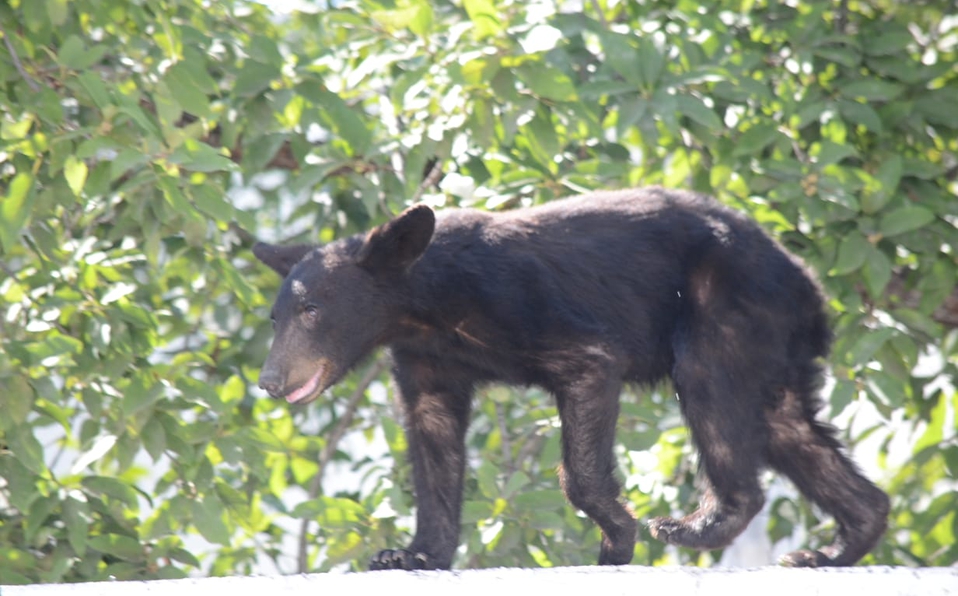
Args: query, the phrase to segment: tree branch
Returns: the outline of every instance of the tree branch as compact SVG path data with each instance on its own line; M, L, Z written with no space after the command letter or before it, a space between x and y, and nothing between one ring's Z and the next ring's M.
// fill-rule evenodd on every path
M609 26L598 0L591 0L592 5L597 14L599 21L603 28L607 30Z
M502 406L499 402L494 402L494 408L501 438L501 449L504 467L511 474L515 472L517 468L517 462L512 459L512 449L507 422Z
M5 45L15 67L18 72L25 81L32 91L37 92L40 90L39 84L26 72L12 43L9 36L1 24L0 25L0 32L3 36Z
M848 0L841 0L837 9L837 13L834 21L836 33L841 34L845 34L848 23L849 11Z
M427 174L423 179L416 191L411 198L411 202L416 203L421 197L427 188L436 184L442 176L442 164L441 160L437 159Z
M319 456L318 462L319 468L312 480L308 493L307 500L315 499L321 492L324 474L327 467L337 450L340 442L348 430L353 420L360 401L371 383L387 368L389 360L386 356L380 356L366 371L347 401L345 410L328 437L326 443ZM303 519L300 525L300 530L297 563L298 573L308 573L308 560L307 556L309 519Z

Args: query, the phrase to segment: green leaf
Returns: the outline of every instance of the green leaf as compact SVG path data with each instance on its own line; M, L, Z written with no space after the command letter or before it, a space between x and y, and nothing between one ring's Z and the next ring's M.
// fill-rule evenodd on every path
M943 175L945 169L938 163L934 163L926 159L921 159L905 157L903 160L902 175L918 178L924 180L933 180L938 177Z
M136 124L147 137L158 141L163 138L161 131L155 120L155 115L147 113L133 97L120 95L119 100L119 112L125 115Z
M393 32L408 28L422 38L431 30L433 22L433 10L428 2L422 1L401 8L371 11L371 16L388 31Z
M885 288L890 281L892 276L892 262L886 255L875 247L871 247L863 267L862 272L870 295L873 299L878 300L884 295Z
M189 170L204 172L229 171L238 168L234 162L209 145L195 139L186 139L183 144L172 153L169 159L171 163L178 164Z
M46 0L47 13L51 24L55 27L61 27L66 23L69 15L69 4L68 0Z
M483 462L476 471L480 491L487 498L493 499L500 496L497 480L498 474L498 469L491 462Z
M958 99L956 99L954 89L949 88L923 93L915 102L914 106L916 110L923 114L930 123L947 127L958 130Z
M282 442L274 435L260 427L247 427L239 434L243 441L250 441L259 448L277 452L285 452L286 450Z
M847 67L852 68L860 64L862 57L861 52L855 48L847 46L822 46L814 49L813 54L829 61L837 63Z
M265 64L269 64L277 66L281 66L284 60L275 41L263 35L254 35L249 43L248 50L249 54L253 59Z
M713 131L719 131L724 129L724 125L715 112L710 108L698 97L687 95L677 95L676 99L679 114L684 115Z
M640 60L638 50L630 42L634 36L604 30L599 34L602 45L606 63L627 82L626 87L632 91L642 85L642 79L639 66Z
M871 361L876 352L890 339L898 332L894 329L889 327L885 327L874 330L866 330L864 334L858 339L849 352L849 360L852 365L861 366L866 364Z
M78 474L89 466L102 458L113 448L117 441L117 436L110 434L102 434L94 439L91 446L87 450L80 454L71 469L71 474Z
M847 158L858 155L856 149L850 145L838 144L828 140L824 140L813 146L813 151L811 152L815 158L819 167L824 167L828 165L838 163Z
M853 230L844 237L840 242L835 263L829 273L832 276L838 276L845 275L859 269L865 262L872 247L865 236L856 230Z
M493 505L489 500L474 501L468 500L463 504L462 517L462 524L473 524L482 520L488 519L492 515Z
M6 119L0 122L0 139L5 140L16 140L23 139L28 137L31 129L34 125L35 119L32 115L28 114L16 121L12 121L12 119Z
M8 191L0 203L0 244L5 252L10 252L18 244L21 231L27 223L30 216L33 202L33 177L27 172L18 172L10 183Z
M17 461L34 474L43 474L47 471L43 456L43 448L33 433L33 427L26 425L20 425L7 430L6 437L8 447Z
M880 57L870 57L864 62L868 68L888 79L892 79L908 85L914 85L922 83L934 78L933 67L917 62L907 55L898 54Z
M902 207L889 212L882 218L879 226L879 230L884 237L889 237L915 230L920 228L930 223L935 220L935 214L930 209L917 205Z
M230 542L230 532L224 519L225 510L222 504L214 494L208 494L201 500L192 500L191 505L192 519L193 523L202 536L210 542L228 546Z
M163 396L163 384L159 381L149 379L144 375L137 375L126 388L123 393L123 416L133 416L153 405L158 400Z
M894 197L899 185L903 171L903 161L900 155L896 154L883 161L877 169L874 177L880 184L879 188L863 191L861 206L864 213L871 214L879 211Z
M320 108L325 125L332 130L349 145L353 155L363 155L368 149L372 140L372 134L363 121L338 95L329 91L316 81L306 81L298 86L297 90L312 103Z
M546 63L538 63L534 64L525 64L517 69L517 75L529 88L534 94L544 99L561 102L575 101L577 97L575 87L570 79L565 73Z
M48 526L50 520L48 519L61 504L59 497L50 495L36 499L30 506L27 516L24 534L26 541L32 543L40 530Z
M872 107L867 104L851 100L839 100L837 104L839 111L843 118L852 123L864 126L869 131L880 134L883 130L882 122L878 114Z
M161 457L166 447L166 437L164 428L155 418L151 418L143 427L140 431L140 437L147 452L155 461Z
M627 81L612 80L614 81L601 81L591 82L583 84L578 87L578 92L580 100L587 100L596 99L606 95L619 95L635 93L637 85Z
M350 531L331 543L329 547L329 562L333 564L337 564L349 559L357 557L365 551L366 546L362 535L355 531Z
M650 107L649 101L637 94L625 98L619 102L616 126L616 133L618 138L624 137L630 128L642 120L646 115Z
M234 210L232 206L223 196L220 189L211 185L192 186L190 190L197 208L206 213L218 221L223 222L230 222L234 220Z
M739 137L732 152L734 157L740 157L758 154L766 147L776 140L780 135L776 125L767 123L760 123L751 127Z
M836 416L842 412L856 397L857 391L856 385L853 381L843 380L838 380L835 384L830 397L828 401L831 407L832 416Z
M360 503L348 498L326 497L321 497L323 506L318 520L321 526L329 528L346 528L351 527L365 520L366 516L366 511Z
M164 75L164 80L172 93L177 103L190 113L200 117L206 117L210 114L209 100L202 80L202 76L196 73L202 63L184 60L171 66Z
M243 168L250 171L257 171L263 169L269 163L288 140L287 134L270 134L262 137L252 138L247 141L244 138L244 149L242 161Z
M126 535L112 533L88 537L87 542L90 547L100 552L114 556L127 561L141 561L145 560L146 556L144 549L140 542L134 538Z
M644 88L649 89L654 89L659 80L665 64L665 57L658 49L650 37L643 37L640 42L639 51L639 67L641 83Z
M517 471L511 475L507 481L502 493L503 498L508 499L512 497L521 489L529 484L530 484L530 479L526 474L521 471Z
M555 156L560 152L560 145L553 125L548 115L540 111L527 125L528 132L522 140L529 145L536 160L545 168L551 171L555 163Z
M476 39L482 39L486 37L498 34L502 29L502 25L499 19L497 10L491 0L464 0L463 5L466 10L468 15L474 26L475 35Z
M71 155L66 160L64 167L64 175L71 190L75 196L80 197L88 175L88 167L84 162Z
M904 87L901 85L878 79L861 79L847 84L840 87L839 92L842 96L852 100L860 98L870 101L888 101L896 98L903 93Z
M57 53L57 61L64 67L76 70L80 70L89 66L84 60L86 52L83 42L77 35L70 35L64 40Z
M874 56L896 54L906 49L907 45L915 41L913 35L905 28L897 30L874 32L876 34L867 34L862 36L862 42L864 51L868 54Z
M16 375L11 378L0 379L0 409L5 415L0 418L0 429L10 428L24 423L32 410L34 403L34 391L30 383L24 375Z
M526 491L517 495L511 499L514 507L521 510L543 509L547 510L558 509L562 509L568 507L568 503L567 499L562 491L551 489L543 489L545 490Z
M417 10L414 17L408 25L409 29L417 35L424 38L428 36L433 29L434 19L434 12L431 4L427 0L423 0L415 4Z
M114 105L110 94L100 78L92 71L86 71L78 74L78 80L83 89L87 92L94 103L99 109L103 110Z
M28 351L36 360L41 363L46 360L67 355L77 354L81 352L83 348L83 342L73 337L66 336L56 332L49 332L41 342L28 346Z
M83 557L86 551L88 530L89 526L89 508L85 499L81 501L69 495L63 502L63 516L67 531L67 538L78 556Z
M265 90L269 88L272 81L280 77L280 71L278 66L273 64L267 64L251 59L247 59L238 74L235 82L233 92L240 97L249 98L258 95Z
M171 550L169 554L172 559L190 566L198 568L201 566L201 562L193 554L186 550L181 548L175 548Z

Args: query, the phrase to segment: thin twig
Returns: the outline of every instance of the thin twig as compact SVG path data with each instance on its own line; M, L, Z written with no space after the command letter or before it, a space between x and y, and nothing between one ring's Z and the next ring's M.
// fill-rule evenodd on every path
M520 449L515 459L515 466L518 470L526 460L529 459L539 451L544 443L545 437L541 434L534 434L529 437Z
M424 178L412 197L412 202L414 203L418 201L424 193L427 188L437 183L442 174L442 162L438 158L428 173Z
M591 3L598 16L599 21L603 28L607 30L609 26L604 14L601 8L598 0L591 0Z
M836 17L834 20L836 33L841 34L845 34L848 21L849 11L848 0L841 0L838 8Z
M501 448L504 466L510 473L514 473L517 468L516 462L512 458L512 450L508 427L504 412L502 406L499 402L495 402L494 407L501 439Z
M378 378L388 365L388 358L382 355L368 368L347 401L345 410L329 435L325 444L319 456L318 463L319 467L313 479L309 489L307 499L311 500L316 498L322 490L323 477L329 463L338 449L338 445L348 430L353 420L359 404L370 384ZM298 573L304 573L308 571L307 549L308 545L308 532L309 518L302 520L300 527L299 544L297 562Z
M25 70L14 48L9 36L1 24L0 27L0 32L3 36L6 48L10 55L16 69L26 82L32 91L36 92L40 91L40 87Z

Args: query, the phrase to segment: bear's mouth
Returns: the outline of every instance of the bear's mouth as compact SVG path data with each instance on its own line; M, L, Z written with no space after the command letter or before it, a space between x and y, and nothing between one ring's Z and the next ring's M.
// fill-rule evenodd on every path
M307 403L315 399L321 392L323 388L320 381L325 367L320 366L315 374L302 385L285 396L286 401L290 404L297 403Z

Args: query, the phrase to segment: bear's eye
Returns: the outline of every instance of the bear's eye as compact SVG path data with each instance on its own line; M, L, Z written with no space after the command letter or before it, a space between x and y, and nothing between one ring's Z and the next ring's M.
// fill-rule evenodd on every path
M305 316L311 319L316 319L319 313L318 308L314 305L307 305L304 309Z

